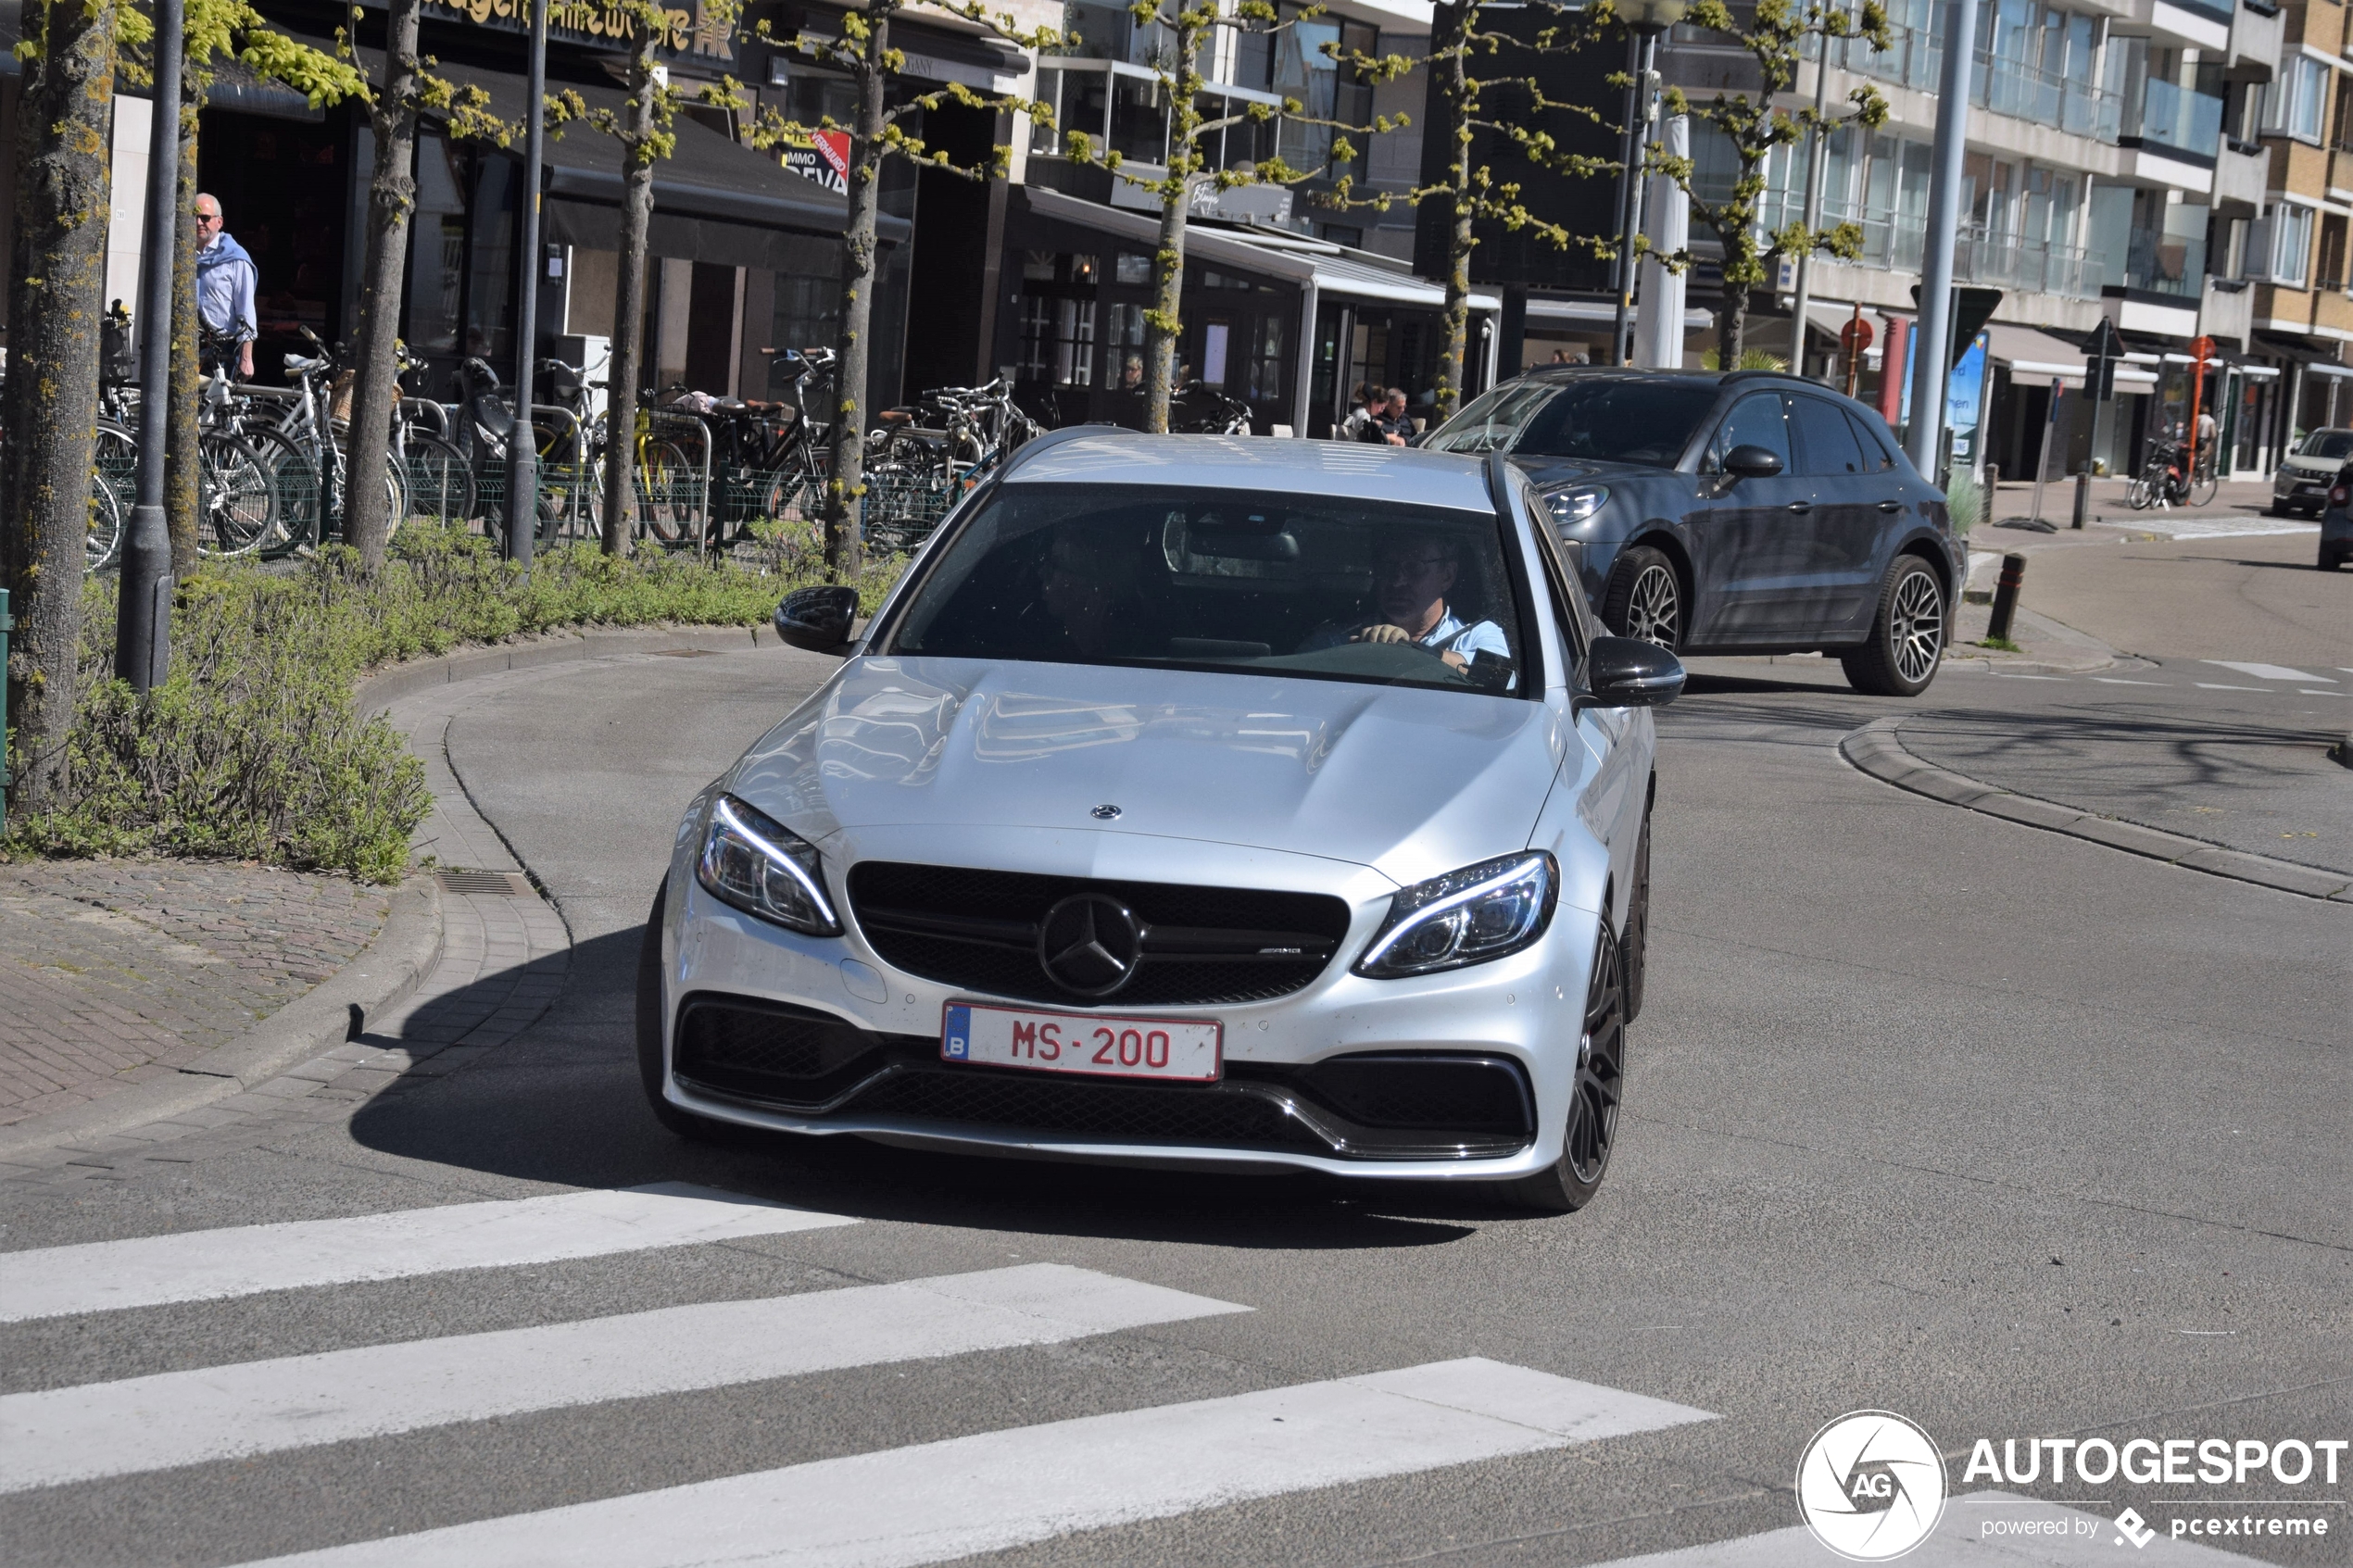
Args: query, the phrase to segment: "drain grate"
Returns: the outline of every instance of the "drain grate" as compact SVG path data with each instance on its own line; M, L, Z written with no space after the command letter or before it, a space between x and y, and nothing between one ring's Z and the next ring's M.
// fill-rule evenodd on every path
M682 659L694 659L718 656L718 650L699 648L674 648L671 649L652 650L651 656Z
M443 870L437 873L438 882L445 890L455 893L505 897L534 897L537 894L526 877L520 873L474 869Z

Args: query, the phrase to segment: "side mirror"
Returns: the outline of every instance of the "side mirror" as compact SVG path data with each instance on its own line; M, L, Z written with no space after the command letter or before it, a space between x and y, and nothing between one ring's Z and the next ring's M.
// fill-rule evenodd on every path
M1645 640L1603 635L1593 640L1586 659L1586 678L1580 696L1588 706L1611 709L1653 708L1665 706L1681 693L1687 676L1680 660L1671 651Z
M799 589L786 596L775 611L772 621L780 638L792 646L812 651L832 653L849 642L859 600L857 589L845 585L816 585Z
M1782 470L1782 460L1772 451L1758 445L1746 444L1733 447L1723 459L1723 470L1733 479L1768 479L1778 476Z

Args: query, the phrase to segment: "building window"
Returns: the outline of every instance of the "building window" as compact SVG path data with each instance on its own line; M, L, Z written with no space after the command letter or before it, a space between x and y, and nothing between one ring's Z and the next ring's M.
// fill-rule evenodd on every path
M2271 276L2273 282L2295 288L2305 287L2312 229L2312 208L2283 203L2274 209L2271 220L2272 245Z
M1024 299L1024 356L1021 379L1069 387L1090 387L1093 380L1096 304L1091 300L1031 297Z
M2316 281L2315 288L2337 292L2345 287L2347 228L2346 218L2325 215L2321 221Z
M2265 131L2316 143L2322 140L2330 72L2321 61L2299 55L2284 63L2282 74L2265 99Z

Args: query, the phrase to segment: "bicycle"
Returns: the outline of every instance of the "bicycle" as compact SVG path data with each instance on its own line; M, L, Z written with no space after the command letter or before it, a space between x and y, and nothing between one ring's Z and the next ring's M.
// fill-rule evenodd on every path
M868 541L894 550L911 550L925 537L957 496L971 489L1003 458L1042 430L1013 400L1011 385L1001 378L977 388L937 388L924 394L918 406L883 411L881 424L868 434L863 532ZM937 427L915 423L926 411L937 415Z
M829 427L806 416L812 383L821 387L830 378L837 360L830 349L782 350L771 373L772 382L782 381L795 400L774 401L717 399L704 417L711 431L713 483L716 490L708 543L714 553L751 540L753 524L766 521L811 521L821 516L824 483L830 473L830 456L823 437Z
M2170 439L2155 443L2145 462L2128 486L2127 506L2135 510L2185 504L2203 507L2212 501L2220 487L2212 448L2200 453L2195 465L2189 463L2183 443Z
M1176 401L1206 405L1198 411L1187 408L1182 423L1178 421L1176 408L1172 408L1172 433L1234 435L1253 434L1251 411L1248 405L1197 379L1176 389Z

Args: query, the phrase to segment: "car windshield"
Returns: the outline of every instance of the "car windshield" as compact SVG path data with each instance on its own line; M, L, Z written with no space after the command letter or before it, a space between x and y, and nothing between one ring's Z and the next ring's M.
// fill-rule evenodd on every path
M1501 446L1523 455L1587 458L1670 469L1680 460L1697 427L1716 402L1718 388L1705 381L1597 377L1566 381L1520 381L1497 387L1470 404L1426 440L1423 445L1443 450L1483 451Z
M2343 459L2353 456L2353 431L2325 430L2315 433L2308 438L2301 449L2299 455L2329 459Z
M912 597L885 652L903 655L1209 670L1484 693L1521 691L1522 611L1495 516L1488 513L1233 491L1055 484L1004 487L961 527Z

